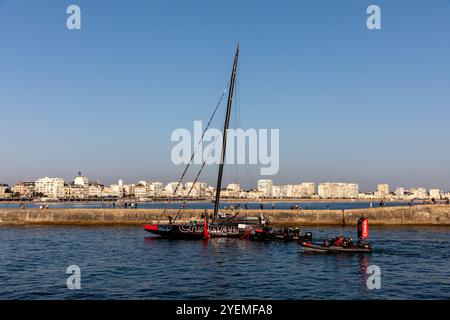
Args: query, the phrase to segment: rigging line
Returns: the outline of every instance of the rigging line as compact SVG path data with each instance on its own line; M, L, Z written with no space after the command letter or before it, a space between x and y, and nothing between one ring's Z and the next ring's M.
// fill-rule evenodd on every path
M174 224L176 220L177 220L180 214L182 209L186 204L187 200L196 184L207 162L208 157L211 155L213 150L216 143L219 139L217 138L221 135L219 134L217 134L214 142L211 148L200 169L186 197L176 215L173 221Z
M178 182L176 187L174 191L174 195L178 190L179 186L183 180L187 172L187 171L191 164L193 159L198 150L199 146L202 144L204 136L209 128L214 117L217 112L222 101L227 91L228 83L222 94L211 117L208 122L208 123L203 132L201 137L198 142L194 151L191 156L190 160L185 169L181 177Z
M207 130L208 130L211 124L213 119L216 114L225 95L227 91L227 87L229 86L229 82L228 82L217 104L215 109L210 118L205 129L202 134L202 135L197 144L192 154L189 162L185 168L180 178L177 182L176 186L173 192L173 195L176 196L176 194L191 164L194 157L198 150L198 149L202 142ZM162 212L164 216L167 212L168 208L167 208ZM173 203L170 200L169 203Z
M239 126L242 126L241 117L241 111L240 92L240 74L237 74L237 101L239 106L238 115L238 120ZM244 166L245 171L247 176L248 181L251 187L252 187L255 185L255 181L250 167L248 163L246 162ZM237 151L242 151L241 149Z

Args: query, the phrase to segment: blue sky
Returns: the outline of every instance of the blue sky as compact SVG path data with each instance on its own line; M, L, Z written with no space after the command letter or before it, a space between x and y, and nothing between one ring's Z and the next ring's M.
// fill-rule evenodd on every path
M269 1L257 0L200 1L170 0L150 1L0 0L0 181L12 184L19 180L32 180L41 176L60 176L70 180L78 171L108 184L120 178L130 183L142 179L167 182L177 179L183 168L172 165L170 133L177 128L192 128L194 120L207 120L228 80L236 41L240 41L239 90L241 126L245 128L280 128L280 174L271 178L277 183L340 181L359 182L362 190L372 190L378 182L392 185L437 187L450 190L450 129L450 1ZM80 5L82 13L82 30L70 31L66 28L66 7L71 4ZM371 31L366 28L366 9L369 4L379 4L382 14L382 30ZM213 183L216 168L209 168L203 180ZM241 167L242 184L250 183ZM225 183L230 180L234 168L229 168ZM257 179L259 171L253 168L253 178Z

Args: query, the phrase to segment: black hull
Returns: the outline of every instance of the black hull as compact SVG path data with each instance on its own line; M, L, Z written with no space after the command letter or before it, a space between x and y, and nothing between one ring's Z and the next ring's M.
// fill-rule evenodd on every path
M299 242L299 245L303 247L305 251L323 253L371 253L373 249L369 246L355 246L348 248L333 246L326 246L310 243L312 242Z
M144 226L144 229L153 235L158 236L163 238L174 239L197 240L205 239L204 229L204 225L174 225L166 224L164 225L148 225ZM221 224L210 226L208 231L210 238L245 238L249 236L251 229L247 226L243 226L236 224L229 224L227 225Z
M282 242L290 242L299 241L301 242L306 241L310 241L312 238L312 236L308 234L302 235L298 232L283 232L279 229L271 229L270 231L258 229L255 229L248 238L253 241L271 242L275 241Z

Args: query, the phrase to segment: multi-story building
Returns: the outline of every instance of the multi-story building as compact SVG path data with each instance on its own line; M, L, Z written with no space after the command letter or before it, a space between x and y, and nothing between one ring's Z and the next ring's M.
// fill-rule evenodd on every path
M240 194L241 188L239 184L231 183L226 187L226 189L221 191L221 197L235 198L239 198L240 196Z
M285 188L285 193L286 197L291 198L310 198L314 195L315 191L315 183L307 182L308 183L303 183L295 185L286 185Z
M207 186L205 192L205 196L208 197L214 197L215 195L215 188L211 186ZM245 194L244 193L242 190L240 193L240 197L245 197L241 194Z
M174 182L170 182L165 186L164 191L166 196L171 197L175 196L179 197L183 195L183 185L182 183Z
M410 190L410 194L411 194L413 198L420 199L426 199L428 197L427 192L425 188L420 187L418 188L411 188Z
M73 182L67 185L65 185L65 197L70 198L74 198L79 199L88 198L89 196L89 179L86 177L81 175L81 172L79 172L78 176L74 178Z
M262 179L258 181L258 191L262 193L263 195L263 197L272 197L273 191L273 184L272 180L266 179Z
M249 190L248 192L247 190L245 197L249 199L257 199L262 198L264 197L264 193L263 191L253 190Z
M230 185L229 183L226 189L232 191L236 192L240 192L241 188L240 184L232 183Z
M327 199L354 199L358 197L359 191L359 185L351 183L321 183L318 187L318 193L319 197Z
M56 198L63 198L64 196L64 180L61 178L53 178L45 177L37 180L36 179L35 186L35 190L37 194L42 194L47 197Z
M79 199L83 199L88 197L88 186L80 185L78 185L72 183L64 185L64 197L66 198Z
M430 189L429 193L430 195L430 199L440 200L442 196L442 191L439 189Z
M104 187L104 185L103 185L96 181L97 182L90 182L88 188L88 194L89 198L97 198L102 197L102 190Z
M160 197L162 196L164 187L162 183L160 182L154 182L150 184L150 193L152 197Z
M17 194L22 197L32 196L35 192L35 182L19 182L12 188L13 193Z
M272 188L271 197L276 198L282 198L286 196L286 190L285 186L272 186Z
M101 197L114 197L114 193L111 187L112 186L104 186L101 191Z
M125 194L125 190L123 181L124 180L120 179L117 184L110 185L111 192L111 196L116 197L122 198Z
M397 187L395 193L396 197L400 199L403 199L405 196L405 189L401 187Z
M124 186L123 184L124 195L128 197L132 197L135 196L135 184L125 184Z
M0 198L6 198L10 196L9 189L9 185L5 184L0 184Z
M150 192L149 183L148 183L144 181L140 181L135 187L134 189L135 197L141 199L147 198Z
M378 184L377 187L376 197L380 198L384 198L388 197L390 193L390 189L388 184Z
M81 173L79 173L79 176L75 177L73 183L75 185L79 186L83 186L87 187L89 184L89 179L87 177L81 176Z
M192 182L187 182L184 187L184 196L187 196L191 198L195 198L197 197L199 198L206 197L206 194L207 184L202 182L196 182L195 184Z

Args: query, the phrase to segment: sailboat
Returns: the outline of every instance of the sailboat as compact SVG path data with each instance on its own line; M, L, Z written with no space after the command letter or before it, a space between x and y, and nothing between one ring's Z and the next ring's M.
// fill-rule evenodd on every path
M148 224L144 226L144 229L153 235L166 238L181 239L204 239L218 237L229 237L242 238L249 237L255 225L265 224L265 220L263 216L257 217L245 217L237 218L237 214L233 216L229 217L223 214L219 213L220 197L226 152L227 138L227 131L229 126L234 93L237 68L239 55L239 43L236 49L229 87L228 94L228 98L225 122L223 133L223 140L221 154L221 161L219 166L215 199L214 206L214 212L211 218L206 214L202 215L204 220L202 224L177 224L172 220L167 224Z

